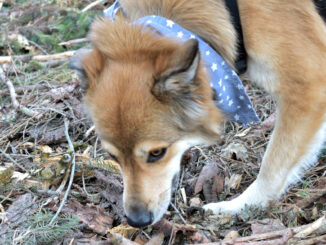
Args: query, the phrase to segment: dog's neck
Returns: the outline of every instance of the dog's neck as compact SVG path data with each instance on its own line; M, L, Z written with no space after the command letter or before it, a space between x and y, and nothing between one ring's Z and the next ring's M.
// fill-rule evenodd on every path
M127 15L128 18L133 21L145 16L152 15L158 15L172 20L182 26L186 29L190 30L198 35L213 47L229 64L233 68L235 68L235 63L238 57L237 44L238 41L237 32L232 22L232 18L228 10L225 5L224 0L207 0L204 2L201 0L190 1L186 0L169 0L165 1L159 0L154 0L150 1L146 0L119 0L123 10Z

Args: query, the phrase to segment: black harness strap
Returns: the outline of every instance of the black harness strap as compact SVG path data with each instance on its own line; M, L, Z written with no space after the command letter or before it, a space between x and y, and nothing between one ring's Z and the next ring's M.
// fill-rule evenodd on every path
M247 57L246 51L244 45L242 28L241 23L238 6L237 1L238 0L224 0L226 6L230 13L234 27L236 30L238 34L238 55L235 66L239 74L241 74L245 72L247 67L246 61Z
M315 7L316 7L319 13L324 20L325 22L326 20L326 0L314 0Z

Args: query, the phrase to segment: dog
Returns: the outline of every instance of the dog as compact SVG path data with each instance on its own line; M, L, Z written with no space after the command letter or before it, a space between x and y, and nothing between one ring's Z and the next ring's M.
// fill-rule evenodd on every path
M170 204L172 184L180 169L181 157L186 150L195 145L216 143L221 137L221 123L228 119L216 105L207 73L200 54L197 41L193 39L184 42L162 35L156 31L133 23L143 17L154 15L164 17L194 33L207 42L225 61L229 66L235 68L239 50L239 41L242 37L246 55L246 71L244 75L272 95L277 103L277 117L274 130L261 164L260 172L255 181L239 196L233 200L206 204L203 209L211 210L215 213L238 213L247 205L257 205L263 208L268 206L269 202L278 199L286 190L290 184L296 182L304 170L316 162L318 154L325 139L326 122L326 26L316 7L315 0L288 1L276 0L259 0L255 1L239 0L235 3L238 9L242 28L241 33L237 32L232 15L224 0L119 0L121 8L114 21L105 19L97 19L93 24L89 35L94 48L90 51L81 52L72 58L71 67L84 74L86 87L85 102L103 146L120 165L124 184L123 202L128 224L137 227L143 227L158 222Z

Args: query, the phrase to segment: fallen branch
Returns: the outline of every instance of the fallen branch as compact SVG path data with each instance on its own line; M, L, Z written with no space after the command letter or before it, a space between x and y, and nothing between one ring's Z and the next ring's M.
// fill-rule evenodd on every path
M79 39L74 39L72 40L59 43L60 46L72 46L70 45L86 42L90 40L87 38L81 38Z
M69 150L70 151L71 151L72 158L71 161L72 162L71 173L69 183L67 189L59 207L55 215L50 222L49 225L52 225L60 213L67 199L73 182L76 164L75 159L75 154L74 147L70 138L68 130L69 130L69 122L67 118L66 117L64 121L65 127L65 134L68 142Z
M6 84L9 90L10 95L11 97L12 103L15 109L19 110L26 115L32 117L36 117L38 120L41 116L41 114L40 113L33 110L29 109L26 107L21 105L17 100L17 95L15 91L15 89L12 83L5 74L1 66L0 68L0 78L2 81L2 82Z
M68 51L64 52L55 54L47 55L37 55L33 56L27 55L9 56L0 56L0 64L7 63L12 63L13 61L18 59L23 62L29 62L30 60L43 61L55 60L69 58L74 55L76 51Z
M94 2L93 2L87 6L83 9L82 10L81 12L85 12L97 5L103 1L104 0L98 0Z
M311 243L304 243L302 240L306 238L310 235L314 233L319 234L320 232L325 233L326 231L326 220L325 215L314 222L310 224L297 227L293 228L288 228L276 231L261 234L257 234L245 237L236 238L232 240L223 241L211 243L203 243L206 245L248 245L246 244L255 245L266 245L290 244L298 244L299 239L303 244L313 244ZM313 239L324 239L324 235L316 238Z

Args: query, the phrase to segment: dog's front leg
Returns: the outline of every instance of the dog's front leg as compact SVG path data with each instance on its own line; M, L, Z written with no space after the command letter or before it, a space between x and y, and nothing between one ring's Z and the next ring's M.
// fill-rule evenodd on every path
M290 184L298 180L303 170L316 162L318 152L320 149L325 138L326 127L325 118L326 111L325 104L325 99L317 100L315 95L318 91L313 91L305 89L306 93L299 93L303 97L298 98L298 94L295 96L287 94L283 94L281 99L278 100L278 116L272 137L264 157L258 177L240 196L230 201L226 201L218 203L211 203L204 206L204 209L211 210L215 213L237 213L247 205L258 205L263 207L267 206L269 201L278 199ZM303 92L305 88L301 88Z

